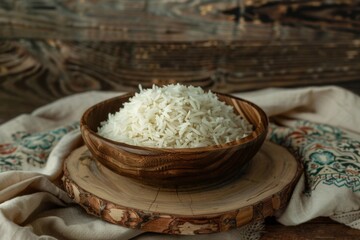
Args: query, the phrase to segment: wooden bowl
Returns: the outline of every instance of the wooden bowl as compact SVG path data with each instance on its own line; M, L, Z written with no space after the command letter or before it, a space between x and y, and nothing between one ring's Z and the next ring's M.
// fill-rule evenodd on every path
M225 94L216 93L220 101L233 106L236 113L247 119L254 127L253 132L245 138L219 146L214 146L194 148L156 148L135 146L107 139L97 134L97 129L102 121L107 120L109 113L119 112L119 108L135 94L131 93L106 100L91 107L84 113L81 119L80 126L81 131L84 141L94 158L113 171L118 174L132 178L146 184L162 187L184 187L205 184L209 184L220 181L226 181L232 178L238 174L243 166L255 155L263 143L267 133L268 123L268 119L264 111L256 105L248 101Z

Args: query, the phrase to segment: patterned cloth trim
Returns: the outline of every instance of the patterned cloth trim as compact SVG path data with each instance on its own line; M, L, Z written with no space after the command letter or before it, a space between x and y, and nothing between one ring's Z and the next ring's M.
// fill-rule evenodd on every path
M273 142L283 146L298 154L304 165L305 174L307 182L305 193L310 195L316 188L319 184L332 185L336 186L340 188L344 187L356 192L360 192L360 141L350 138L347 133L343 131L339 128L324 124L320 124L302 120L296 120L294 127L282 127L272 123L270 127L269 135L269 139Z
M48 131L33 133L21 132L17 132L12 135L13 142L10 143L0 144L0 172L12 170L24 170L25 166L29 166L40 168L44 167L47 161L47 159L51 151L64 135L73 130L79 128L79 123L78 122L59 128Z
M332 185L339 187L345 187L355 192L360 192L360 141L351 138L339 128L324 124L320 124L302 120L297 120L293 127L284 127L271 123L269 131L269 137L270 141L283 146L294 152L304 164L305 175L307 180L307 186L304 193L310 194L319 184ZM17 132L12 135L13 143L0 144L0 172L12 170L24 170L24 166L28 165L40 168L44 167L51 151L65 134L79 127L79 123L77 122L66 126L48 131L36 133Z

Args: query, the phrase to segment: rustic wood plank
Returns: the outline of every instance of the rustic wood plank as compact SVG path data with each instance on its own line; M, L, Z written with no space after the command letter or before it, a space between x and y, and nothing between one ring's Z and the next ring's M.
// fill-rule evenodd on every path
M42 0L16 1L6 0L0 2L0 101L6 103L0 106L1 122L9 119L20 113L29 112L42 105L64 96L89 90L112 90L129 91L137 89L139 82L146 87L152 84L163 84L177 82L196 85L222 92L242 91L274 86L294 86L324 84L339 84L351 82L359 82L360 60L359 20L356 16L360 5L357 1L335 0L326 3L317 0L307 1L244 0L212 1L201 0L171 1L163 0L154 2L146 0L132 1L68 1Z
M241 40L252 41L257 39L261 41L275 37L285 40L300 39L304 40L335 39L348 39L359 33L359 20L355 17L358 10L357 1L339 0L334 0L326 4L319 0L305 1L280 1L274 0L256 1L250 0L206 1L182 0L174 1L163 0L159 1L140 0L135 2L130 0L124 1L70 1L38 0L18 1L4 0L0 6L0 25L0 36L7 36L17 38L45 38L105 41L192 41L217 40L221 39L225 41ZM302 31L292 26L307 26ZM331 30L339 31L343 34L336 34ZM321 31L326 28L331 31Z
M360 231L346 226L338 223L328 218L323 217L319 217L306 223L296 226L284 226L276 222L275 218L268 218L266 221L266 226L265 233L261 239L262 240L286 240L290 239L295 240L305 240L328 239L355 240L360 239Z
M139 83L147 87L153 84L163 84L177 82L196 85L222 92L234 92L275 86L284 87L321 84L339 84L352 85L348 82L360 82L360 56L358 46L353 44L317 45L309 46L297 45L282 47L277 44L273 46L244 46L237 42L230 45L221 43L209 42L167 44L149 43L126 43L80 42L53 40L24 40L0 41L0 101L6 103L0 106L0 112L4 119L9 119L21 113L29 112L38 107L61 97L80 92L91 90L108 90L131 91L136 90Z

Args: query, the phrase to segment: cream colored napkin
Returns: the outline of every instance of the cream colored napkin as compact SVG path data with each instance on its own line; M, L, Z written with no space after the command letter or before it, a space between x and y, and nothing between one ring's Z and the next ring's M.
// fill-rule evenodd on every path
M41 108L28 115L22 115L0 126L0 172L0 206L0 231L4 239L36 239L40 238L57 239L127 239L138 236L136 239L147 239L164 238L164 236L148 233L140 235L140 231L128 229L111 224L86 214L84 210L72 203L65 193L57 187L58 181L61 174L63 160L71 151L82 143L78 130L71 130L77 128L77 122L85 109L97 102L121 93L88 92L64 98ZM256 103L265 109L269 116L273 116L277 124L287 127L293 126L297 120L305 120L321 123L326 123L345 130L350 133L353 138L359 138L360 111L353 111L360 108L360 98L352 93L336 87L320 87L287 90L283 89L270 89L254 92L235 94ZM312 203L314 195L309 198L302 193L305 183L304 175L298 184L288 207L284 213L279 219L283 224L298 224L316 216L331 215L334 219L354 227L360 218L359 214L356 210L356 205L341 212L332 210L334 206L329 206L327 214L323 210L317 211L318 207ZM250 229L242 229L202 237L208 239L247 239L246 232ZM358 192L346 192L352 196L352 204L357 204L358 211L360 205ZM253 239L257 239L260 235L250 235ZM262 228L253 226L253 232ZM190 237L180 237L185 239Z
M113 93L99 93L91 92L65 98L41 108L29 115L22 115L0 126L0 137L3 143L16 139L11 148L6 144L0 145L1 160L0 169L4 167L7 155L13 157L7 161L12 161L14 170L0 173L0 239L61 239L128 239L141 234L139 230L131 230L108 223L89 215L69 199L66 193L56 185L61 174L63 161L68 154L82 143L80 135L78 130L72 131L62 138L70 128L69 124L79 120L81 115L86 108L99 101L117 95ZM46 153L47 148L52 150L43 160L41 153ZM61 137L60 143L57 141L56 137Z
M278 216L278 221L286 225L296 225L320 216L326 216L353 228L360 229L360 97L348 91L334 87L323 87L321 88L307 88L290 90L265 90L255 93L243 94L242 96L257 103L265 109L269 116L273 116L272 121L275 122L269 132L270 140L286 147L297 154L303 163L305 172L296 186L290 201L284 213Z

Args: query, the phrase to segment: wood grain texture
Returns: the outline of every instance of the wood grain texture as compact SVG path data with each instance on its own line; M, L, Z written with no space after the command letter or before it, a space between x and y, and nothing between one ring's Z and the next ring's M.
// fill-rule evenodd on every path
M63 182L70 197L78 203L90 213L112 223L132 228L137 228L147 231L175 234L200 234L224 231L241 226L255 220L260 220L273 215L285 207L295 184L302 170L295 158L285 149L277 145L267 142L256 156L251 161L247 169L243 170L241 177L229 182L189 191L182 189L165 189L148 186L114 173L93 159L85 146L74 151L65 161Z
M197 1L191 0L165 0L153 1L145 0L133 1L129 0L115 1L108 0L102 1L78 1L34 0L21 1L3 0L0 5L1 25L0 35L14 38L51 39L72 39L84 41L148 41L163 42L223 40L225 41L244 40L252 42L256 40L264 41L275 37L284 41L329 39L336 40L346 40L355 36L359 33L359 21L356 17L358 12L358 2L349 0L335 0L324 2L320 0L302 1L254 0L233 0L217 1L201 0ZM304 28L299 32L298 26Z
M285 226L278 223L276 221L274 218L268 218L266 221L266 225L265 232L261 239L262 240L324 240L356 240L360 239L360 231L338 223L328 218L324 217L319 217L308 222L301 224L297 226Z
M157 1L78 1L33 0L21 1L4 0L0 2L0 102L5 103L0 105L0 121L4 121L21 113L29 112L38 107L61 97L89 90L107 90L134 91L140 83L147 87L153 84L164 84L176 82L195 85L221 92L231 92L270 87L286 87L323 84L346 84L350 82L360 82L360 39L358 14L360 5L358 1L343 0L321 1L230 0L224 1L191 0Z
M164 187L190 187L195 184L204 183L209 184L221 180L226 181L237 175L238 169L244 167L260 148L264 141L267 134L268 124L268 119L264 111L259 107L252 103L242 99L223 94L217 94L219 100L233 107L235 113L248 121L253 127L253 131L247 136L238 140L226 144L195 148L155 148L131 145L107 139L97 134L97 130L103 121L107 120L110 113L118 112L125 102L135 94L131 93L103 101L89 108L83 115L80 122L80 128L85 143L95 158L110 169L117 173L140 181L143 183Z

